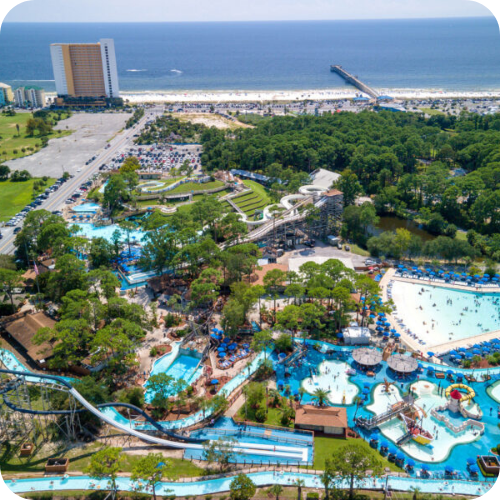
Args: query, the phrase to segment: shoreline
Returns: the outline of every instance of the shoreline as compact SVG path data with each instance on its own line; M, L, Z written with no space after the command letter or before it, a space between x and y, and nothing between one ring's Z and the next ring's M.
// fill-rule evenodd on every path
M266 102L270 101L299 102L305 100L322 101L351 99L361 92L354 88L330 88L330 89L266 90L180 90L122 91L119 95L131 103L164 102L208 103L219 102ZM500 99L500 89L496 90L467 91L461 90L424 89L378 89L381 95L389 95L397 100L458 99ZM47 97L55 97L55 92L46 92Z

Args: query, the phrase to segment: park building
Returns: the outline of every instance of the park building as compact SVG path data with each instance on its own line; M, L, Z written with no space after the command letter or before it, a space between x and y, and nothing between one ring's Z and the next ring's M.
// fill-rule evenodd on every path
M14 94L14 98L16 106L23 108L41 108L45 107L46 101L44 89L40 88L41 87L30 86L15 88Z
M79 101L83 104L92 105L93 101L101 102L119 97L119 86L114 44L113 39L102 39L97 43L70 43L66 44L60 43L51 44L50 51L57 94L60 102L64 100L73 104Z
M11 86L7 84L0 82L0 106L3 106L11 104L14 100L14 97Z

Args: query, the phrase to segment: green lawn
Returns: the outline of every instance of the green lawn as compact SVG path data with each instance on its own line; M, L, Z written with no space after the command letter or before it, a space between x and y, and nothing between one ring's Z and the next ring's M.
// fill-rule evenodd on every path
M2 474L17 473L43 472L45 464L48 458L64 456L70 458L69 471L76 472L82 472L90 463L91 458L94 453L103 447L101 443L94 442L94 443L66 451L56 452L46 452L42 449L32 457L25 458L21 458L16 450L7 455L4 450L4 455L0 457L2 465ZM173 464L173 469L176 475L180 477L195 477L204 475L204 471L192 462L187 460L175 458L169 458ZM122 463L120 468L120 472L130 472L134 466L144 455L136 455L128 453L124 453Z
M370 253L366 250L362 248L358 245L353 243L354 244L349 244L350 248L351 248L351 252L357 254L357 255L366 256L366 257L370 256Z
M330 457L351 440L323 437L314 437L314 463L313 468L319 470L324 470L325 459ZM355 441L366 449L366 453L374 456L381 461L384 468L388 467L393 471L403 472L403 469L390 462L377 451L370 447L368 443L362 439L356 439Z
M194 191L201 191L214 189L225 185L222 181L215 180L217 181L213 181L206 183L201 183L189 182L181 185L172 190L167 192L166 195L176 194L179 193L184 193Z
M252 189L254 193L258 194L262 200L264 200L267 204L271 204L272 202L265 187L259 183L255 181L249 180L244 180L243 182L247 187Z
M437 109L429 108L420 108L421 110L422 111L427 114L432 116L433 115L442 115L446 114Z
M18 113L14 116L7 116L0 113L0 161L4 161L29 155L37 151L41 148L41 143L40 138L36 136L32 137L28 137L25 132L26 122L32 117L31 113L26 113ZM71 134L72 130L62 130L58 131L54 131L45 137L49 139L66 136ZM19 125L19 137L17 131L16 124Z
M33 185L36 179L31 179L24 182L16 182L6 181L0 182L0 221L6 221L21 210L34 199L33 192ZM55 179L48 179L43 190L55 183Z

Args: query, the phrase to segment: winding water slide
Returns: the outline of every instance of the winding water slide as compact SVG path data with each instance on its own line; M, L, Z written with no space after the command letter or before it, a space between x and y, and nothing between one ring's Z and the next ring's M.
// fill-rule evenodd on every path
M175 434L165 430L156 422L135 406L122 403L106 403L98 407L123 406L130 407L144 416L158 430L169 436L184 440L178 441L169 440L143 433L117 421L110 416L102 412L88 401L68 382L60 377L42 374L35 374L12 370L0 369L0 373L12 375L19 377L38 377L41 382L49 381L64 386L73 397L87 410L104 422L127 434L131 435L151 444L180 449L203 449L202 441ZM291 459L307 463L307 449L302 447L294 447L238 442L233 449L236 453L252 455L267 456L279 458ZM66 414L68 410L50 411L35 410L16 407L6 396L7 392L15 388L15 380L7 391L8 383L3 389L5 404L15 411L28 414Z

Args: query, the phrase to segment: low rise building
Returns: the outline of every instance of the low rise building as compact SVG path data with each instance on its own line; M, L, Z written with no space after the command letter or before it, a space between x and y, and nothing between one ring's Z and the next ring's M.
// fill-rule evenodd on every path
M295 421L295 427L301 429L314 431L343 438L347 436L348 425L346 409L339 407L319 407L311 405L305 405L300 407L296 410Z

